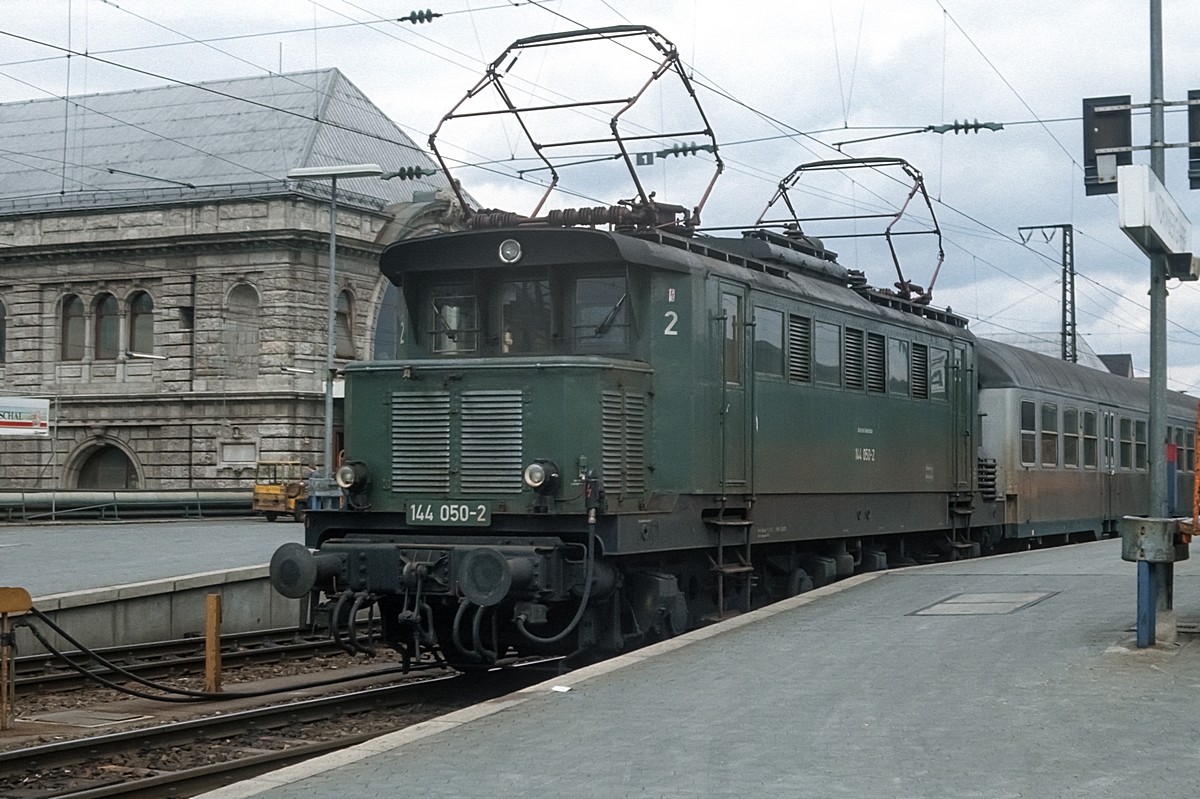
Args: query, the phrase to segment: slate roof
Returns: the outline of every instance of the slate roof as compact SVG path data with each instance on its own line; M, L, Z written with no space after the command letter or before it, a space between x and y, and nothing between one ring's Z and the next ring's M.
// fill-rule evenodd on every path
M320 70L105 93L0 104L0 215L181 203L217 198L258 197L298 192L327 199L328 181L287 182L285 175L292 168L376 162L386 171L412 166L435 169L435 162L336 68ZM444 174L412 181L363 178L339 180L339 200L369 208L413 200L413 192L429 192L446 186Z

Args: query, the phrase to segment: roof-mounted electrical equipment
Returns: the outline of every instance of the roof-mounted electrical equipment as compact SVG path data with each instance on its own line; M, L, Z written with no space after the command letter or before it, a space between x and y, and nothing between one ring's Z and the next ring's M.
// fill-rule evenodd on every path
M903 159L876 157L840 159L808 163L797 167L779 183L778 188L755 224L755 229L780 228L787 238L800 242L821 242L805 233L803 225L810 222L833 223L867 220L888 220L882 232L822 234L822 239L884 237L898 276L894 292L887 289L862 289L883 296L895 297L901 305L928 306L932 298L933 287L944 259L941 233L920 172ZM897 209L876 213L850 214L802 217L798 213L789 192L797 186L803 176L818 172L845 171L863 169L880 171L898 167L912 182L907 195ZM904 276L895 244L896 236L929 235L935 237L937 244L936 263L927 289L913 283ZM912 200L919 194L923 200L930 218L911 229L897 229Z
M723 166L714 135L674 45L651 27L629 25L540 35L517 40L489 65L484 76L440 121L428 145L450 181L472 229L536 225L550 226L605 225L628 229L661 229L689 235L699 222L700 213ZM494 143L505 151L492 161L474 145L459 150L491 171L512 166L522 180L545 189L528 214L471 208L459 182L451 175L449 151L461 141ZM568 191L559 184L565 169L583 173L589 193L616 182L603 167L619 163L632 183L633 197L605 207L546 209L553 193ZM665 164L705 163L713 166L712 177L695 188L702 193L698 203L690 208L657 201L649 182L661 175L644 169L669 156L676 156ZM668 103L642 103L655 108L636 108L652 90ZM475 137L461 132L472 124L492 126ZM441 134L452 121L459 138L449 143ZM615 84L635 86L632 92L607 89ZM551 48L563 48L570 51L552 59ZM530 67L530 77L521 79L520 66ZM677 173L672 172L671 187L681 184ZM662 107L673 109L662 123Z

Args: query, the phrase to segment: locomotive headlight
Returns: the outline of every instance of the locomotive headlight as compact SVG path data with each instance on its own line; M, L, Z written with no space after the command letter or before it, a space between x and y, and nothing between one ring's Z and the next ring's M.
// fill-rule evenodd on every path
M522 248L520 243L513 239L507 239L500 244L499 251L499 257L501 261L507 264L516 263L522 256Z
M526 467L523 477L526 484L541 494L549 494L556 490L559 480L559 469L553 461L543 459L532 462Z
M347 461L335 472L335 480L342 489L353 492L361 491L368 483L369 472L365 464L360 461Z

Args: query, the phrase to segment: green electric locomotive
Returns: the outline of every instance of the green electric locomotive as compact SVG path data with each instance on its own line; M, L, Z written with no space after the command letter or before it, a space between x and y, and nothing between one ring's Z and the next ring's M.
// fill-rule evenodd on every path
M900 278L896 291L874 289L802 228L787 192L803 172L903 169L913 187L884 232L899 274L891 232L919 191L941 241L919 173L897 159L855 159L804 165L783 180L763 216L741 237L700 234L700 213L723 166L715 137L674 46L650 27L621 26L529 37L511 45L434 131L429 142L454 194L448 214L466 228L396 241L384 250L380 266L400 294L396 360L351 364L345 371L345 462L336 476L345 493L344 509L308 513L305 545L287 544L272 559L272 581L287 596L325 595L332 629L349 651L373 651L351 622L378 606L384 640L408 661L429 650L462 667L488 665L513 654L613 653L861 571L937 557L977 554L985 534L971 529L979 431L974 340L963 319L930 306L930 293ZM498 114L528 139L525 155L546 175L544 195L530 215L478 209L452 176L437 139L445 123L486 121ZM564 168L622 167L635 195L612 206L544 210ZM687 208L658 201L637 168L669 156L715 167L697 205ZM502 85L528 63L536 86L547 76L565 76L569 90L536 96ZM548 61L547 51L562 44L603 58L587 86L571 80L581 60ZM637 101L668 82L662 98L649 117L636 115ZM633 92L590 85L608 76L636 78ZM764 218L776 203L792 212L780 221ZM648 122L669 118L672 129L646 132ZM563 141L553 135L581 126L582 132ZM633 57L625 71L613 59Z
M703 622L848 575L938 553L979 551L967 534L978 442L974 342L962 319L860 285L817 240L753 231L739 239L681 235L649 228L620 231L534 226L443 234L398 242L383 251L382 270L400 290L401 355L397 361L357 363L346 368L346 463L337 476L347 495L347 510L309 514L307 545L281 549L272 572L279 589L296 597L318 587L341 606L334 620L377 602L388 642L410 655L434 645L455 665L490 663L508 654L620 650L631 642L674 635Z

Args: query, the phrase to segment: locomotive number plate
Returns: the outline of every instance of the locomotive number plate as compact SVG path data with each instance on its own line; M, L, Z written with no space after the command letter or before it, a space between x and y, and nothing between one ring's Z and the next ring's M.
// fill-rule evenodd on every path
M475 526L490 526L491 518L491 509L489 504L476 502L456 502L436 501L422 502L418 501L408 504L407 519L410 524L426 526L458 525Z

